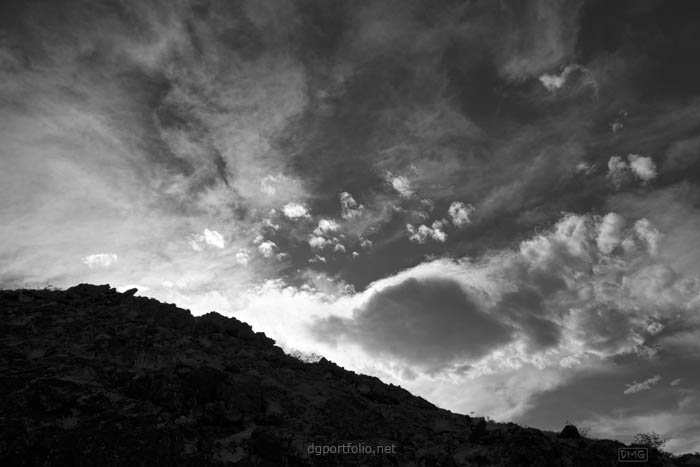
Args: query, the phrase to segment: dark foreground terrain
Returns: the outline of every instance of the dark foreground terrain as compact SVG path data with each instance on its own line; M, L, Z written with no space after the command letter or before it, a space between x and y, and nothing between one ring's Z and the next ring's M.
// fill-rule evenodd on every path
M172 466L176 465L305 466L309 465L388 466L616 466L619 441L583 439L572 426L557 434L511 424L499 424L442 410L398 387L342 369L330 362L305 363L287 355L262 333L254 333L248 324L213 313L195 318L187 311L152 299L133 296L133 290L122 294L109 287L83 284L64 291L24 290L0 291L0 466ZM700 465L700 456L671 457L650 448L647 463L619 465L672 466ZM350 449L381 447L396 453L338 454L316 455L313 450Z

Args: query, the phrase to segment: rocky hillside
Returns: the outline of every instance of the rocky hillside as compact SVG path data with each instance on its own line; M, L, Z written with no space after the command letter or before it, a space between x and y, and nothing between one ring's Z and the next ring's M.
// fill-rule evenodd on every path
M243 322L212 313L197 318L176 306L133 295L135 290L120 294L108 286L79 285L64 291L22 290L0 292L0 466L198 466L394 466L617 466L617 448L624 445L615 441L583 439L572 426L557 434L510 424L497 424L442 410L396 386L386 385L377 379L347 371L326 360L307 364L285 354L273 341ZM696 457L673 458L650 449L647 466L698 465Z

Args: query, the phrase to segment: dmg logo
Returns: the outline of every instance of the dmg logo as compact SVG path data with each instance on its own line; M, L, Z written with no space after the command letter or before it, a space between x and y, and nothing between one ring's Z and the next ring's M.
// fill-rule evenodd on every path
M642 447L624 447L622 448L618 448L618 462L646 462L648 459L648 448Z

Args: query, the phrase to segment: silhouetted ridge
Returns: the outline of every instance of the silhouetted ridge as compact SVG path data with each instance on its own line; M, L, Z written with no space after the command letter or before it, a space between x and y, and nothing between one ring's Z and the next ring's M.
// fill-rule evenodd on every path
M0 466L121 466L226 465L253 466L362 465L439 466L476 465L541 466L616 466L618 442L548 433L511 424L499 424L442 410L398 387L344 369L322 358L318 363L304 363L287 355L262 333L255 333L248 324L212 312L195 318L188 311L147 298L134 296L134 290L121 294L106 285L81 284L64 291L24 290L0 291ZM313 448L353 443L368 446L395 446L395 453L314 455L309 447ZM648 465L695 465L671 462L669 457L653 451Z

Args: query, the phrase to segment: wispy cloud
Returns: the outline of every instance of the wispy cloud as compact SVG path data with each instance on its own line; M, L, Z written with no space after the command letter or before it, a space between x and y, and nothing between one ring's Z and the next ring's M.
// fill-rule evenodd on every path
M661 380L661 376L657 375L653 377L641 382L635 382L632 384L628 385L627 389L624 390L623 394L632 394L640 392L649 390Z

